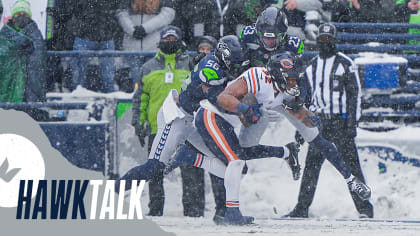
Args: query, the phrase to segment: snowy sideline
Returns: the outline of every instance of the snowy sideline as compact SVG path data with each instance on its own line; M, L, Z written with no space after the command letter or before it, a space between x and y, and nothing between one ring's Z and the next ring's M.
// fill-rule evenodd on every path
M248 161L249 171L241 183L241 210L244 215L251 215L256 217L256 225L243 227L232 227L216 226L211 220L214 214L214 201L208 176L206 173L206 206L205 217L197 219L184 217L182 213L182 197L181 179L178 168L165 179L165 189L166 195L164 217L145 217L153 220L165 230L180 235L240 235L244 234L265 235L339 235L379 235L383 236L392 235L420 235L420 186L417 181L420 177L420 168L400 162L384 161L372 153L359 152L362 165L367 182L373 191L371 199L375 210L375 221L351 221L358 218L358 214L355 209L346 185L339 173L327 161L323 166L314 200L309 212L310 220L280 220L281 216L292 210L297 201L300 181L292 181L291 172L283 160L273 158L261 160ZM273 126L263 135L262 144L285 144L293 140L294 129L287 121L283 121ZM407 127L388 133L371 133L359 129L358 142L373 139L380 139L392 135L412 139L412 145L419 141L420 127ZM121 163L122 172L142 161L124 157ZM146 185L142 200L144 215L148 212L148 186ZM299 154L303 170L307 148L306 143ZM387 172L380 174L378 165L379 160L386 164ZM405 151L414 150L419 148L397 145ZM419 221L419 223L394 222L397 220ZM380 220L391 220L386 223Z

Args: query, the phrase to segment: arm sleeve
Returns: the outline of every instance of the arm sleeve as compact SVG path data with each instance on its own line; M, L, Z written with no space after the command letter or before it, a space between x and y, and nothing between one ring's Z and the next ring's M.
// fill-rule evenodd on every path
M140 99L139 112L139 118L140 124L143 124L147 119L147 113L149 104L149 100L150 84L146 81L147 79L146 75L150 73L150 71L148 68L143 66L141 70L140 75L138 82L142 89L141 90L141 94L139 94Z
M397 22L403 23L407 23L408 21L410 13L411 15L411 11L408 7L409 0L397 0L394 7L394 18L395 18Z
M134 94L132 100L133 100L132 109L132 119L131 123L133 126L140 121L140 97L142 93L142 87L136 81L136 86Z
M143 112L141 111L142 103L141 98L144 92L143 89L144 86L142 81L144 76L144 75L148 75L149 71L146 67L142 66L140 71L140 75L138 79L136 79L135 86L135 91L133 97L132 116L132 125L135 125L137 122L141 121L141 115Z
M175 11L173 8L167 7L162 7L159 14L154 17L142 25L147 33L153 32L157 30L158 29L170 24L174 20L175 16Z
M134 25L130 19L129 16L128 10L126 9L119 9L116 14L119 24L125 33L132 35L134 31Z
M140 124L143 124L147 119L147 114L149 102L149 93L145 91L143 91L143 93L141 95L140 113Z
M356 69L354 65L352 63L351 65L348 69L345 82L344 87L346 94L346 102L347 124L348 129L349 127L353 128L357 126L357 121L360 116L360 104L361 100L360 95L361 90L360 85L359 77Z
M311 89L310 85L308 81L308 76L307 78L306 72L303 77L298 81L298 85L300 89L300 99L304 101L306 107L310 107L309 106L311 102Z
M318 10L322 8L322 3L320 1L316 0L297 0L297 8L295 9L306 12L304 11Z

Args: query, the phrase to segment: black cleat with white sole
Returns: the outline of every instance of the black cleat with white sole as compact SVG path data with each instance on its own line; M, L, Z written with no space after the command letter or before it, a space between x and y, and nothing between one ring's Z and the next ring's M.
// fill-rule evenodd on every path
M284 159L287 161L290 168L292 172L293 179L295 180L299 180L300 176L300 171L301 169L298 158L298 154L300 150L300 144L296 142L291 142L286 145L289 151L289 156Z
M353 178L349 183L348 181L348 186L351 192L352 192L356 193L359 198L365 201L370 199L371 195L371 189L365 184L355 177L353 177Z

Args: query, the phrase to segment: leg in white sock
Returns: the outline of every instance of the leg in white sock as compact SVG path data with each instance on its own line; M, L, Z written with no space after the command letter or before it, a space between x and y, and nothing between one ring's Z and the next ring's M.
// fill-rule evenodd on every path
M234 160L229 163L226 169L225 177L224 182L226 190L226 207L239 207L239 202L240 186L242 174L242 171L245 164L245 161L241 160Z

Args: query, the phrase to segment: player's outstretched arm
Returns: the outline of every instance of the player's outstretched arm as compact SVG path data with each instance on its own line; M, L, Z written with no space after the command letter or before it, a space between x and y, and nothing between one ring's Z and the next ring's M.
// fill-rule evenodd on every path
M238 79L227 87L225 89L218 97L217 99L217 103L224 109L231 112L237 113L238 104L240 104L240 100L244 95L248 93L248 90L246 82L242 79Z

